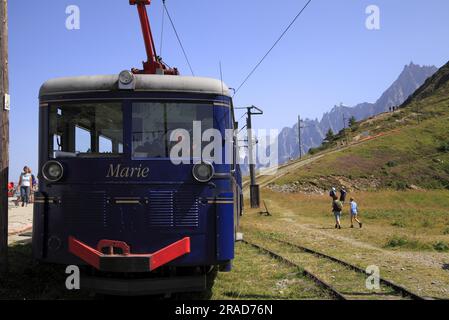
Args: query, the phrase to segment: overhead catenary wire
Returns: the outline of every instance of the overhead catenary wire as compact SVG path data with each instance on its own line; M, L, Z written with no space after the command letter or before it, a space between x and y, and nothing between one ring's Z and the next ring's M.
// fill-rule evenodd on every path
M235 96L239 91L247 82L250 78L264 61L273 50L283 38L285 35L290 29L305 10L309 5L312 1L313 0L308 0L306 4L304 6L294 18L284 31L282 33L265 55L262 58L255 66L244 80L239 86L235 92L233 96Z
M163 5L162 10L162 20L160 42L160 46L159 55L162 56L163 42L164 33L165 17L165 9ZM164 1L165 3L165 0Z
M237 122L241 122L239 121L242 120L247 114L247 112L246 112L237 120ZM235 110L244 109L248 109L246 108L234 108ZM241 130L237 133L240 133L246 126L245 124L245 126L241 128Z
M239 118L238 122L239 121L247 115L247 112L246 112Z
M224 95L224 89L223 76L222 65L220 60L219 65L220 75L221 85L222 95Z
M192 76L195 76L195 74L192 67L185 50L177 30L166 5L166 1L164 0L163 1L163 6L169 20L173 29L179 44L181 48L187 63L190 69Z

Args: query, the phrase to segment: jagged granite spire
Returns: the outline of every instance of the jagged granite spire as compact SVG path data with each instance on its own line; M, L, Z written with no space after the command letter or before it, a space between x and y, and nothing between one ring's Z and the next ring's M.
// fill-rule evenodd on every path
M302 139L303 153L305 153L311 148L320 146L326 133L330 128L336 133L340 131L343 127L343 118L348 119L353 116L359 121L384 112L388 111L389 107L400 105L421 86L423 85L426 80L437 72L438 68L434 66L419 66L410 61L410 65L405 65L403 70L397 79L382 95L375 103L364 102L353 107L348 107L344 105L337 105L329 112L324 114L320 121L304 120L305 127L302 132ZM279 146L279 161L282 163L299 156L298 134L297 123L292 128L284 128L280 133L278 142Z

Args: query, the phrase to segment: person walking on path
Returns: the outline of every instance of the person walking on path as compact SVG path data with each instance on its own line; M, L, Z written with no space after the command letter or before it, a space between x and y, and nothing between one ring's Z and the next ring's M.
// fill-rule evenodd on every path
M340 202L341 200L342 204L345 204L346 200L347 192L345 188L343 186L340 190Z
M22 207L23 207L29 203L29 197L32 185L32 176L28 167L26 165L23 169L23 171L20 176L19 180L19 184L22 203Z
M340 201L336 195L334 197L333 195L332 209L335 219L336 223L335 228L337 229L341 229L341 225L340 220L341 222L341 216L343 208L342 202Z
M356 221L359 225L360 228L362 228L362 223L358 218L358 206L354 199L352 198L350 198L350 208L351 224L351 228L354 228L354 221Z

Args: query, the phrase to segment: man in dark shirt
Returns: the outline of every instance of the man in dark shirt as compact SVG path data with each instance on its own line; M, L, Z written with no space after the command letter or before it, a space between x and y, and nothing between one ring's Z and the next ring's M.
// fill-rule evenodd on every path
M343 186L340 190L340 200L342 203L343 204L345 203L347 192Z
M334 196L333 198L332 209L336 222L335 228L341 229L341 222L340 224L342 210L343 208L342 202L339 200L337 196Z

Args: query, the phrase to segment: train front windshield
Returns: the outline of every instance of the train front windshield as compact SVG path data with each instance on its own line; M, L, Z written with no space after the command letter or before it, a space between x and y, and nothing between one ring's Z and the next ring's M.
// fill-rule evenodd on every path
M134 103L132 107L132 154L133 158L169 158L171 148L177 141L172 141L171 133L175 130L182 130L192 136L194 123L195 121L201 124L202 131L209 129L213 127L213 109L211 105L201 105L185 103Z
M124 152L124 145L130 141L132 158L169 158L170 150L174 143L171 139L171 133L175 130L183 130L191 135L195 121L200 123L202 132L213 127L213 105L206 103L199 104L187 103L135 102L131 104L131 112L126 113L121 102L114 102L110 103L72 103L50 106L49 117L49 158L74 157L120 157ZM125 118L127 114L131 117L130 137L125 137Z
M81 104L52 105L50 108L49 125L49 144L50 158L56 158L66 156L75 156L79 157L94 156L103 156L120 155L123 151L124 139L122 103L86 103Z

